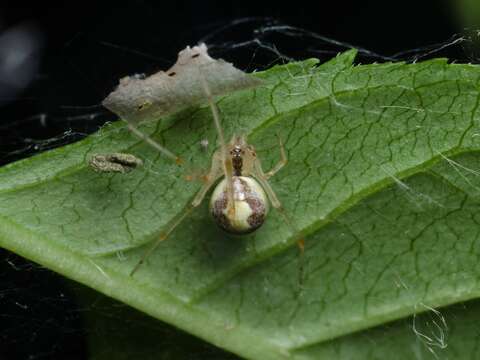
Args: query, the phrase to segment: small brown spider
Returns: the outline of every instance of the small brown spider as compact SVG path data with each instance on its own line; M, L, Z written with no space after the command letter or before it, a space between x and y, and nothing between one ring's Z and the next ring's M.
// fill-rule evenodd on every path
M143 161L131 154L123 153L112 153L110 154L95 154L89 159L89 164L92 169L97 172L106 172L127 173L138 167L143 165Z

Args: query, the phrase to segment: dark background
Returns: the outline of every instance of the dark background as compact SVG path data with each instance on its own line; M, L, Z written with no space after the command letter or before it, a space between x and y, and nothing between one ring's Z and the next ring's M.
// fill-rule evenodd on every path
M53 2L2 1L0 5L0 165L82 138L116 117L99 106L100 102L113 88L120 77L135 73L151 73L170 66L175 60L178 51L203 39L207 42L214 57L222 57L247 70L263 69L273 63L285 61L274 51L265 47L274 45L281 55L299 60L313 56L325 60L353 45L370 50L361 52L357 61L363 63L393 59L413 61L444 55L457 62L480 62L467 40L450 45L461 37L464 26L454 7L456 0L360 1L313 2L309 3L303 1L270 3L258 1L166 1L134 1L125 2L89 1L71 1L55 6ZM85 321L85 313L99 310L91 304L98 301L99 295L86 306L78 301L78 289L47 270L0 249L0 359L85 359L87 355L86 338L91 332ZM165 346L182 347L184 351L160 358L226 358L231 356L166 326L161 325L170 335ZM26 57L17 67L9 63L9 57L26 43ZM105 312L113 311L118 304L106 308ZM261 32L272 27L283 30ZM286 30L285 25L297 28Z
M276 3L257 1L243 1L232 4L228 1L145 1L137 0L125 2L94 1L71 1L55 6L39 1L29 3L21 1L0 2L0 33L8 33L19 28L28 31L35 46L22 66L12 67L2 66L1 62L6 53L17 50L10 44L0 45L0 163L10 162L20 157L73 140L93 131L106 120L114 120L98 104L114 88L120 77L134 73L152 73L173 64L179 50L202 39L210 45L213 56L223 57L245 70L260 69L279 59L277 55L255 44L254 39L276 46L281 53L295 59L301 59L313 56L328 59L346 47L333 45L310 36L287 35L281 32L265 34L257 32L261 28L284 24L297 27L340 42L359 46L386 57L359 56L359 62L384 61L394 54L435 44L442 45L461 33L462 27L453 4L465 0L407 0L394 4L388 1L343 1L329 2L317 1L310 4L304 1ZM464 46L452 46L431 55L446 56L457 61L476 61L470 54L463 51ZM1 91L2 86L8 90L12 85L3 81L5 72L17 79L25 75L29 81L8 91ZM428 53L427 49L397 57L401 59L414 60L416 55ZM42 139L51 139L45 144ZM243 43L248 45L232 47Z

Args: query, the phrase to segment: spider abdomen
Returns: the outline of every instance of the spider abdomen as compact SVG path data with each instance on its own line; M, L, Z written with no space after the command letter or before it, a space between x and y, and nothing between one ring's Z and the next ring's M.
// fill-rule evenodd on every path
M235 206L235 212L228 212L228 198L226 189L227 183L225 179L220 182L215 189L212 194L210 202L210 211L217 225L229 233L240 234L246 234L254 231L262 225L268 212L269 208L268 201L265 192L255 179L243 176L234 176L232 180L233 186L233 194Z

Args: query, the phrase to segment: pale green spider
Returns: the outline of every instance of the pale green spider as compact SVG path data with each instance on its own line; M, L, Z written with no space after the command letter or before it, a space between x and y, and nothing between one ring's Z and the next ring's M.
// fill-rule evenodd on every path
M128 123L128 129L169 158L181 164L181 159L156 141L139 130L135 124L141 121L169 114L183 107L198 103L207 98L218 135L219 148L213 155L210 171L204 178L204 184L183 212L174 217L130 273L133 275L160 243L165 240L191 211L200 204L209 190L221 177L225 177L214 189L210 202L210 211L216 223L227 232L237 234L246 234L256 230L262 225L269 211L269 203L279 211L296 236L300 233L292 220L288 216L268 181L275 174L288 162L283 145L279 137L281 159L271 170L265 173L257 156L254 147L248 144L244 136L234 135L229 143L226 143L217 107L214 101L213 96L253 87L260 85L261 81L242 72L223 60L215 60L208 56L206 46L202 44L192 48L188 47L180 53L176 64L167 71L161 71L146 78L134 76L121 79L118 87L102 102L105 106L116 113ZM118 167L129 165L121 161L127 154L122 154L121 159L115 157L110 160L104 155L95 157L92 166L98 171L117 171ZM297 241L303 254L303 238Z
M287 214L270 184L268 179L276 174L287 163L287 159L284 147L279 136L279 143L281 159L271 170L265 173L253 146L247 143L245 137L240 135L234 135L228 144L223 145L213 154L210 171L204 178L204 183L194 198L187 206L184 211L176 216L162 232L160 236L141 258L129 275L133 275L160 243L165 240L193 209L200 205L208 191L215 185L220 178L225 177L216 186L212 193L209 205L210 212L217 225L227 232L240 235L252 232L259 228L264 222L269 210L269 203L279 211L295 236L300 234L297 227ZM216 123L220 124L218 109L210 96L207 96ZM304 239L298 239L298 245L302 255L304 248ZM232 193L228 194L230 188ZM226 172L229 176L224 176Z

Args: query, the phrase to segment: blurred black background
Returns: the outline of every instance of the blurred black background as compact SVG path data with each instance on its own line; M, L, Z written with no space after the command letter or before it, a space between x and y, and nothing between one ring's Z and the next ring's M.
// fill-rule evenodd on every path
M228 2L222 1L147 1L137 0L125 2L93 1L70 1L56 6L42 2L2 1L0 8L0 162L4 164L35 152L75 140L114 117L97 105L114 87L121 76L134 73L152 73L173 64L179 50L202 39L210 45L213 56L223 57L246 70L260 69L279 59L277 55L255 43L255 39L276 46L282 54L298 60L314 56L326 60L346 48L324 42L312 36L292 35L290 31L271 31L267 34L258 31L264 28L286 25L297 27L340 42L359 46L386 57L402 52L436 44L440 47L461 34L463 26L457 4L471 0L407 0L397 4L379 0L370 1L302 2L273 3L257 1ZM447 46L443 52L434 53L430 56L447 56L456 61L475 61L471 53L463 51L465 46ZM360 56L358 62L386 61L382 57ZM16 53L24 56L17 65L6 60ZM409 60L414 59L414 53L398 57Z
M99 106L100 102L114 87L120 77L134 73L150 73L169 66L174 62L178 51L201 40L211 46L211 55L233 61L237 67L248 70L263 69L276 62L284 61L275 50L286 57L300 60L311 56L325 60L346 49L349 44L367 49L373 53L362 52L357 61L362 63L381 62L391 58L412 61L444 55L457 62L480 62L469 41L457 41L462 36L464 27L476 25L466 22L459 5L470 0L407 0L396 2L380 0L322 2L289 1L273 3L258 1L134 1L72 1L59 4L44 1L28 2L19 0L0 2L0 164L5 164L47 149L80 139L116 117ZM87 357L85 321L76 298L60 277L0 249L0 359L83 359ZM206 345L185 335L180 335L191 342L191 358L228 358L227 354ZM335 41L325 41L320 37L327 37Z

